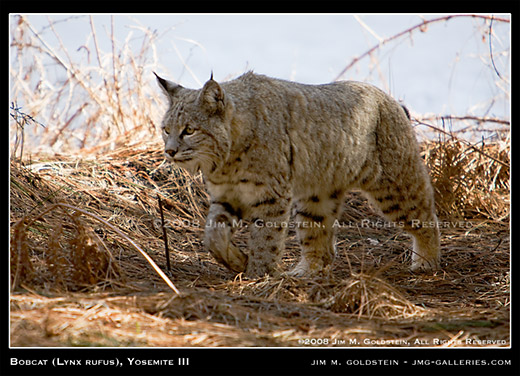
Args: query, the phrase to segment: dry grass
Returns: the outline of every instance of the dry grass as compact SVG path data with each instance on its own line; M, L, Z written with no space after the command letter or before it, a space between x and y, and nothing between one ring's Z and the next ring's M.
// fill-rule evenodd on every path
M510 202L508 198L510 189L510 155L510 140L494 142L490 144L482 142L475 145L456 140L442 141L425 143L424 154L433 179L439 214L444 217L459 218L483 218L500 221L508 219Z
M386 344L366 341L401 339L411 346L419 339L433 347L433 339L492 340L503 346L509 343L509 228L506 204L496 214L486 200L507 202L508 196L498 188L472 204L473 219L465 220L442 217L443 271L436 274L411 274L407 269L410 256L410 238L399 229L383 226L384 222L357 192L349 196L341 222L353 225L338 231L338 258L331 268L315 279L269 278L250 280L234 275L216 263L202 247L201 238L208 201L200 176L193 179L171 165L164 164L160 144L144 144L141 148L124 149L96 158L41 158L23 167L13 162L11 168L11 345L18 346L299 346L308 338L329 339L324 345L355 339L358 346ZM96 216L116 227L166 270L162 230L156 195L163 197L172 268L169 278L181 292L176 295L125 237L95 218ZM299 253L295 233L289 233L284 261L287 269L296 261ZM447 163L432 158L441 158L444 154L432 152L440 145L426 144L430 167ZM237 235L237 244L246 245L247 233L243 228ZM503 149L490 147L486 151L503 160ZM466 345L460 342L444 342L438 345ZM433 173L437 185L442 178ZM84 215L74 207L93 214Z
M137 30L142 43L136 51L129 39L119 43L108 28L108 52L99 48L101 38L92 17L85 17L90 27L90 45L81 47L89 56L89 65L79 65L62 45L54 22L50 22L46 33L38 33L25 17L16 17L12 27L12 81L10 191L10 275L11 281L10 342L12 346L355 346L508 346L510 329L510 231L509 222L510 140L505 130L498 132L500 141L472 144L450 135L422 144L423 156L431 171L441 223L443 257L441 272L433 274L410 274L411 240L401 229L386 225L358 191L347 196L342 222L349 226L338 229L338 258L321 276L311 279L271 278L252 280L234 275L217 263L203 248L201 239L209 200L201 176L193 178L163 160L162 146L155 140L154 125L161 109L158 89L150 85L151 69L157 67L154 41L160 36L146 29ZM294 232L289 232L283 266L288 269L299 259L299 249ZM157 203L158 194L163 204L172 271L166 271L163 228ZM248 232L240 228L235 238L238 246L246 247ZM481 125L490 120L471 116L454 119ZM45 38L49 35L58 42L53 49ZM492 119L493 123L508 126L506 119ZM507 93L508 78L499 81ZM56 78L48 66L64 75ZM159 274L154 267L155 262L163 269ZM484 37L492 30L484 25ZM398 35L410 36L415 29Z
M118 41L114 36L114 17L111 17L110 29L104 33L97 30L93 16L69 17L67 22L79 22L74 18L83 18L90 31L89 42L79 46L77 51L69 51L62 41L62 35L58 32L59 22L49 22L45 32L38 31L25 16L13 16L11 50L13 62L10 66L12 98L16 98L15 107L22 107L28 113L37 114L40 122L49 125L45 127L35 127L30 138L25 139L25 147L33 152L49 151L60 152L80 149L92 153L102 152L133 144L135 140L149 139L155 135L155 122L161 110L161 93L148 83L152 80L151 69L158 66L155 42L160 36L152 30L134 25L124 41ZM15 125L11 127L11 136L22 140L24 131ZM110 45L109 50L102 50L100 40ZM12 154L23 152L14 146ZM138 48L134 47L137 40L141 42ZM78 51L85 54L78 58Z

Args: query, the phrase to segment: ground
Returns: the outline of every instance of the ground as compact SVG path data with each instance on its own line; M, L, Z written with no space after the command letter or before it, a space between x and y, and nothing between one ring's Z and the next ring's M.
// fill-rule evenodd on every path
M510 245L508 191L470 196L474 189L465 193L464 202L448 197L450 192L455 195L460 184L446 188L446 178L436 172L433 149L426 149L425 156L433 175L437 193L442 235L442 270L435 273L413 273L409 271L411 239L403 230L390 225L369 206L360 192L353 192L347 197L338 232L338 254L334 264L321 275L310 280L284 277L251 279L232 273L214 261L202 246L202 234L208 201L201 175L193 178L163 161L160 144L144 144L137 148L129 148L94 156L31 156L31 160L11 162L10 177L11 268L10 346L150 346L179 347L190 346L261 347L328 346L476 346L510 346ZM283 261L286 270L298 260L299 252L295 234L290 230ZM157 195L162 203L172 270L167 270L163 229ZM174 284L172 290L140 252L148 254ZM235 244L246 248L248 232L244 227L236 236ZM503 166L494 176L494 185L505 179ZM501 202L506 204L499 211L493 206ZM451 210L456 211L456 216L445 215Z

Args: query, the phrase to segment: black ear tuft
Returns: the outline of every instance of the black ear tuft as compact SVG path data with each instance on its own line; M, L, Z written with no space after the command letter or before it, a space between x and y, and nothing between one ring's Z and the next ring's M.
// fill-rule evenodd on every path
M199 104L207 113L212 114L220 114L224 112L225 108L225 103L226 99L224 90L222 88L217 82L210 78L205 84L201 90L198 99Z
M183 87L182 86L162 78L159 76L154 72L153 72L156 77L160 87L162 88L164 92L167 96L170 101L173 101L173 97L174 98L178 92L178 90Z
M409 111L407 107L402 104L401 105L401 106L405 113L408 119L411 120L410 112Z

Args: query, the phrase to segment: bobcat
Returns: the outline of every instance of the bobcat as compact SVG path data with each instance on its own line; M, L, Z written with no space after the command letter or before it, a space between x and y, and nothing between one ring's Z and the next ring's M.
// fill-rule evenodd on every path
M218 261L234 272L243 272L252 277L278 273L292 208L302 252L301 260L288 275L309 276L319 272L334 260L335 254L334 222L339 217L344 195L352 188L360 188L389 220L399 222L413 237L412 269L436 270L440 262L439 231L435 211L433 191L426 168L418 153L418 147L407 110L384 92L368 84L350 81L318 85L300 84L248 72L234 80L219 84L211 77L200 90L188 89L155 75L170 102L161 126L166 158L193 173L202 171L211 199L204 240L205 246ZM243 218L252 222L248 255L232 243L232 235Z

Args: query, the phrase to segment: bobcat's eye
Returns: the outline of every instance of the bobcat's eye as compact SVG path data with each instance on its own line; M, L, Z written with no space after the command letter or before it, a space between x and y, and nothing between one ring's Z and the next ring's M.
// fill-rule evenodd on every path
M164 126L163 131L164 133L168 135L170 134L170 132L169 128L165 127Z
M184 128L183 133L183 134L187 135L191 135L195 132L195 128L194 128L190 125L188 125Z

